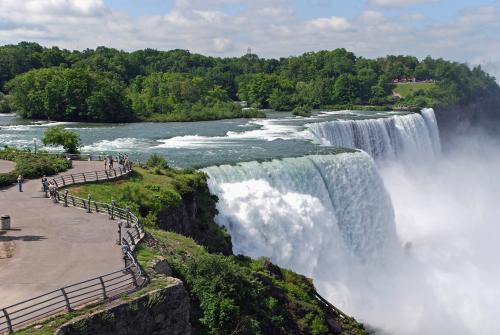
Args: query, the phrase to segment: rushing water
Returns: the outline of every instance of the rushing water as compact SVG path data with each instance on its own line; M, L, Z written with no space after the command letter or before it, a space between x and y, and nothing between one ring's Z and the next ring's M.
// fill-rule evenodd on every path
M267 119L241 119L185 123L142 123L120 124L101 124L58 122L29 122L21 120L12 115L0 115L0 146L33 147L35 138L39 147L43 132L49 127L59 125L77 132L80 136L83 144L82 152L108 152L115 153L126 150L134 159L145 160L152 152L166 156L173 165L181 167L196 167L255 160L265 160L280 157L298 156L316 153L321 150L314 142L314 138L307 128L310 122L324 122L336 119L360 119L378 117L389 117L398 113L385 113L347 112L324 113L308 118L295 117L288 113L270 112ZM43 148L47 150L61 151L61 148Z
M433 157L441 151L440 143L435 116L432 110L424 109L421 114L400 115L376 119L356 120L335 120L309 124L308 128L314 140L319 143L332 146L362 149L376 159L387 159L402 158L402 156L413 159L418 157L423 158Z
M47 127L60 124L81 134L85 151L127 151L135 158L144 159L151 153L161 153L178 166L202 166L210 177L209 188L219 197L217 222L227 227L232 236L235 252L255 256L268 256L276 263L312 277L319 291L337 305L360 320L392 334L500 334L498 315L500 308L500 250L498 225L500 189L500 144L487 138L471 137L460 139L450 152L442 154L439 132L433 110L425 109L420 114L398 113L330 112L307 118L294 117L285 113L270 113L266 120L230 120L210 122L182 123L92 124L24 122L11 116L0 116L0 145L33 146L33 137L39 140ZM339 152L338 147L361 149L366 152Z

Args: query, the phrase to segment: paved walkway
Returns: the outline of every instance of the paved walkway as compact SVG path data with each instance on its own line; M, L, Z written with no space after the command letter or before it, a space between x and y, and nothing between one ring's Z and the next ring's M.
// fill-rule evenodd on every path
M12 171L15 167L15 163L11 161L1 160L0 158L0 173L4 173Z
M104 215L87 213L81 209L53 204L50 199L44 198L41 189L41 180L27 180L23 186L24 192L18 192L17 185L4 189L0 189L0 214L10 214L13 229L0 235L0 244L10 244L12 257L0 259L0 308L64 286L117 270L124 266L120 247L115 244L117 236L117 221L111 221ZM102 162L75 162L72 169L61 174L66 174L102 170Z

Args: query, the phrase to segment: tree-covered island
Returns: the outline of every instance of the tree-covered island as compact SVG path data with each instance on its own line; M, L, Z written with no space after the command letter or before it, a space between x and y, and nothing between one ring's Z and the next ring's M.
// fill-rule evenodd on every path
M445 107L457 104L467 104L476 100L500 94L500 89L495 80L478 66L471 69L468 65L428 57L422 60L409 56L391 56L375 59L359 57L344 49L306 53L300 56L275 59L263 59L252 53L236 58L221 58L205 56L184 50L161 51L150 49L127 52L104 47L75 51L43 47L35 43L24 42L0 47L0 112L16 111L22 118L67 121L112 122L148 121L191 121L264 116L258 109L267 108L283 111L296 110L298 115L307 115L312 108L364 108L373 109L396 108ZM241 101L245 101L249 108L244 108Z

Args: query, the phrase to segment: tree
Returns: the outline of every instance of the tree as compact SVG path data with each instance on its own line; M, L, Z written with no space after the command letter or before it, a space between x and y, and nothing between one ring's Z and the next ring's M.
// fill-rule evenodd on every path
M333 101L337 104L353 104L357 102L358 93L357 91L356 82L355 78L351 75L347 75L343 74L336 81L333 88Z
M43 145L56 146L62 146L66 152L71 154L78 153L78 148L80 147L81 141L79 135L75 132L64 129L62 126L55 126L57 127L52 127L46 130L42 139Z

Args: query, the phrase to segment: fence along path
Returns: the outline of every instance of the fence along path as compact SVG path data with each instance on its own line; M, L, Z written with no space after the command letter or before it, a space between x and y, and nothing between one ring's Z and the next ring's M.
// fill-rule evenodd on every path
M66 286L6 307L1 308L0 319L0 334L11 333L15 330L26 326L36 321L62 312L71 311L88 304L107 300L137 289L145 284L146 280L133 254L135 248L144 236L144 228L134 214L128 209L123 209L111 204L100 203L87 199L80 198L70 195L66 189L61 195L60 187L93 182L113 180L127 176L132 170L126 167L120 167L114 170L87 172L57 177L51 180L58 187L52 200L56 203L62 203L64 207L71 206L84 208L89 214L93 212L107 214L110 220L119 219L123 220L118 225L118 233L117 242L121 247L125 266L122 269L80 282Z

